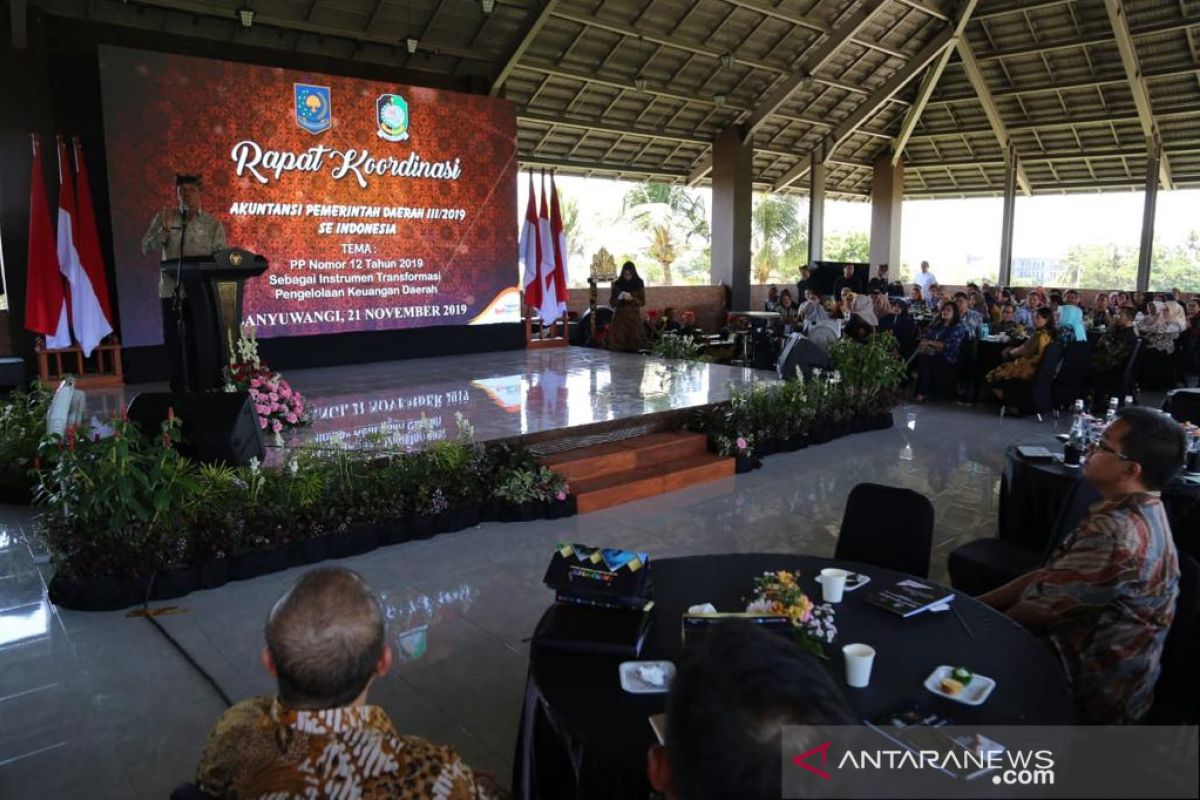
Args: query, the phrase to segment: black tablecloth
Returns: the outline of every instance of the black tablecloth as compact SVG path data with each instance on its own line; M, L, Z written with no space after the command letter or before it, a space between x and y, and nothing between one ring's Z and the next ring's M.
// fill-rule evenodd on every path
M1071 719L1068 687L1056 659L1033 636L1001 614L962 593L953 602L974 636L968 634L952 612L928 613L905 620L865 602L866 595L905 576L876 567L813 557L773 554L730 554L659 560L652 563L655 608L641 658L679 661L682 650L680 616L690 606L711 601L720 611L742 611L756 576L767 570L799 570L803 589L818 602L821 588L813 579L821 568L837 565L868 575L872 581L835 606L838 639L828 647L828 667L856 715L868 720L915 703L963 724L1068 724ZM540 650L535 644L531 652L524 710L514 769L514 788L519 798L590 798L643 797L650 791L644 777L647 750L654 738L647 718L665 709L666 695L631 695L621 689L618 675L619 657ZM972 708L932 694L921 685L930 672L941 664L966 666L998 681L993 694L984 705ZM845 687L842 645L853 642L866 642L877 650L870 686L860 689Z
M1054 460L1025 458L1018 453L1015 445L1006 448L1006 464L1002 478L999 511L999 538L1037 550L1045 549L1073 486L1082 479L1082 467L1069 468ZM1177 548L1196 556L1200 548L1200 481L1185 476L1178 479L1161 493ZM1087 503L1099 501L1099 495L1086 483ZM1068 519L1063 521L1067 529L1073 528L1078 519ZM1081 503L1074 507L1081 510Z

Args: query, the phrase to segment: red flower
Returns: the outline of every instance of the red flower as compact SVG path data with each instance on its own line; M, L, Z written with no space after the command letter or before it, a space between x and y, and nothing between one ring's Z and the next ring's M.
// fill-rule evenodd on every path
M72 451L75 449L75 438L76 430L75 426L69 426L66 428L67 448Z
M169 406L168 409L168 418L167 416L168 421L172 421L175 419L175 415L174 411L173 406Z

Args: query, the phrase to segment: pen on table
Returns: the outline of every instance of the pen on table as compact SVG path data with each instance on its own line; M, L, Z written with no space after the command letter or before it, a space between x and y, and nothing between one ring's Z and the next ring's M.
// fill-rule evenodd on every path
M957 609L951 603L951 609L957 619L967 633L969 637L974 638L972 630L967 624Z

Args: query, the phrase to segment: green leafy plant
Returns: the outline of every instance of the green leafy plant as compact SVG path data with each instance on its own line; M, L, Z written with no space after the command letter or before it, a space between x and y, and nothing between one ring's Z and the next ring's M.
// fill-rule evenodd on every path
M38 455L38 447L46 429L46 416L52 394L34 382L28 392L15 391L6 397L0 397L0 483L9 486L25 486L32 484L32 478L28 475Z
M660 358L693 361L700 361L704 360L703 348L696 342L692 336L681 336L675 333L668 332L659 337L651 346L651 355Z

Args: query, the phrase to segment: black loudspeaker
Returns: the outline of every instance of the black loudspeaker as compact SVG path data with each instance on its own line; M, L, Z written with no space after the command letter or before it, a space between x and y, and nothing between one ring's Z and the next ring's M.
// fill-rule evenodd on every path
M797 366L801 369L806 378L810 377L814 368L829 369L829 358L827 353L803 335L798 333L789 334L780 356L777 367L779 376L785 380L795 379Z
M180 453L200 462L224 462L231 465L245 465L253 458L263 459L265 452L264 437L248 392L175 393L171 392L144 392L137 395L129 405L128 416L149 436L157 435L171 408L181 421L183 440L179 447Z

